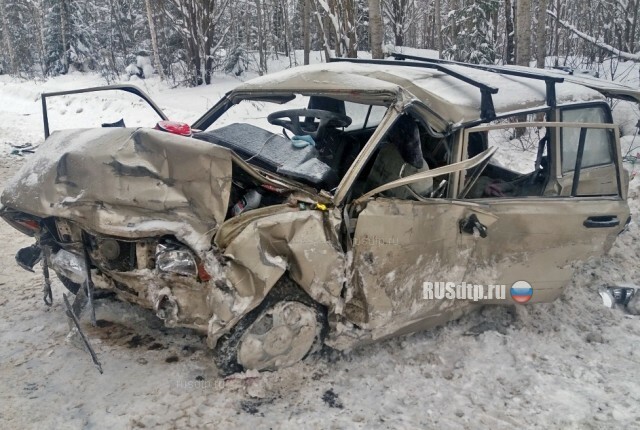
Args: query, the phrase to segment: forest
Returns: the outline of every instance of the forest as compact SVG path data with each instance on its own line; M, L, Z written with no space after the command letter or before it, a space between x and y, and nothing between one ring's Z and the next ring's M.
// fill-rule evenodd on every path
M214 72L241 75L248 71L267 74L270 59L282 58L292 66L309 62L309 52L320 51L323 57L356 57L364 54L379 59L400 46L436 50L444 58L482 64L514 64L536 67L564 67L594 69L609 59L640 62L640 0L81 0L0 0L0 73L31 79L45 78L67 73L71 70L98 72L110 83L125 74L156 75L174 85L194 86L211 83ZM615 77L615 70L606 74Z

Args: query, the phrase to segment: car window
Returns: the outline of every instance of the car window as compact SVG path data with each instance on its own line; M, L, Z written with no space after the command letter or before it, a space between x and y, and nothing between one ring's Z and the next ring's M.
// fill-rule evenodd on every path
M244 100L228 108L205 132L197 133L196 137L228 148L253 165L331 192L335 189L379 124L387 109L383 106L372 106L319 95L302 95L298 94L281 104L276 102L287 98L268 100ZM351 127L343 127L349 120ZM322 115L331 120L323 121Z
M253 125L276 134L282 134L282 127L270 124L267 120L267 116L272 113L279 111L291 109L306 109L309 102L309 96L296 95L292 100L282 104L272 103L264 101L245 100L231 107L215 122L210 126L208 130L218 129L234 123L244 123Z
M613 163L613 137L610 130L598 129L588 129L586 136L584 154L582 160L582 168L586 168L609 164ZM562 173L574 171L575 167L581 130L578 128L567 128L562 128ZM562 114L562 122L589 123L608 123L607 118L607 114L602 106L591 107L563 109Z
M378 125L386 113L387 107L383 106L366 105L350 102L345 102L346 115L352 119L352 124L344 130L349 131L373 127Z
M494 121L482 130L469 133L464 159L471 158L489 148L496 148L496 152L486 166L471 169L465 172L460 185L465 198L524 197L550 195L546 187L550 173L549 142L547 138L549 131L546 127L518 125L525 121L541 120L538 113L510 117Z
M493 147L497 150L490 162L480 168L469 169L462 175L458 185L459 195L464 198L547 197L590 196L612 196L620 193L620 177L614 156L616 152L615 137L615 125L611 124L606 105L569 108L558 125L547 123L537 114L520 115L497 120L488 125L475 127L466 131L467 136L464 147L463 158L471 158L487 148ZM584 151L579 171L574 173L582 129L586 130ZM562 145L562 163L554 157L558 143ZM554 174L556 164L562 164L563 172L561 178ZM560 143L555 140L557 128L561 137Z
M380 141L377 149L356 180L354 187L354 196L358 197L388 183L420 173L428 172L432 167L439 167L439 163L434 162L431 152L434 146L437 147L439 142L432 142L420 120L411 114L402 114L385 134ZM389 189L381 194L389 198L418 200L431 197L434 191L434 178L426 178L425 179L405 186ZM437 180L436 185L441 183Z

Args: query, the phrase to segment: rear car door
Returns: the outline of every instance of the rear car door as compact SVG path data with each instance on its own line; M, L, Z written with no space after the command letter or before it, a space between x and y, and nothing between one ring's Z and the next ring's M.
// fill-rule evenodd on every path
M622 167L618 127L612 123L607 104L599 104L561 108L556 115L562 122L534 122L517 124L519 129L545 130L550 142L538 161L531 165L532 172L508 181L489 183L489 192L468 200L486 205L486 210L497 219L488 230L486 238L477 243L466 274L477 282L490 282L504 284L508 287L519 281L527 281L533 288L532 302L545 302L555 299L570 280L576 263L608 252L617 236L629 220L629 209L626 201L627 187L626 174ZM507 123L473 128L465 132L464 144L467 149L470 133L486 132L489 136L496 130L510 130L517 135L515 127ZM493 167L493 172L510 171L518 161L507 157L502 159L502 167ZM508 187L518 181L525 185ZM501 186L505 192L493 192Z

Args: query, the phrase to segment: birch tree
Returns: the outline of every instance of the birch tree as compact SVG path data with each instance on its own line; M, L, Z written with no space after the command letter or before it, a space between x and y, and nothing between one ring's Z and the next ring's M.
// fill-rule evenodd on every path
M538 0L537 28L536 29L536 59L537 67L543 69L545 65L547 42L546 34L547 34L546 24L548 0Z
M0 0L0 11L2 22L2 33L4 45L5 46L8 58L8 62L10 67L10 71L13 75L18 73L18 68L15 54L14 45L12 38L11 31L8 20L7 15L7 10L5 6L4 0Z
M159 52L158 48L157 35L155 27L153 12L151 2L151 0L145 0L146 11L149 29L152 45L153 55L156 69L160 75L161 79L166 81L166 76L165 76L162 64L160 60Z
M369 29L371 49L372 58L377 59L383 59L383 49L382 51L384 32L381 11L381 4L380 0L368 0L369 10Z
M517 0L516 19L516 64L529 67L531 58L531 22L532 18L531 9L531 0Z

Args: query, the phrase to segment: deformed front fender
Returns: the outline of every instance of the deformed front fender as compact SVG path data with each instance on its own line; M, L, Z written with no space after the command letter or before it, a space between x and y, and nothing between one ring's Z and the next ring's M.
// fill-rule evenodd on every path
M234 325L247 313L259 305L274 285L286 272L300 287L316 301L326 306L330 313L341 313L343 301L341 295L346 279L346 257L340 246L338 234L341 220L338 210L304 210L284 205L255 210L231 219L221 226L214 240L217 247L222 250L222 266L217 266L223 276L212 293L213 316L209 324L208 341L212 347L221 335Z

